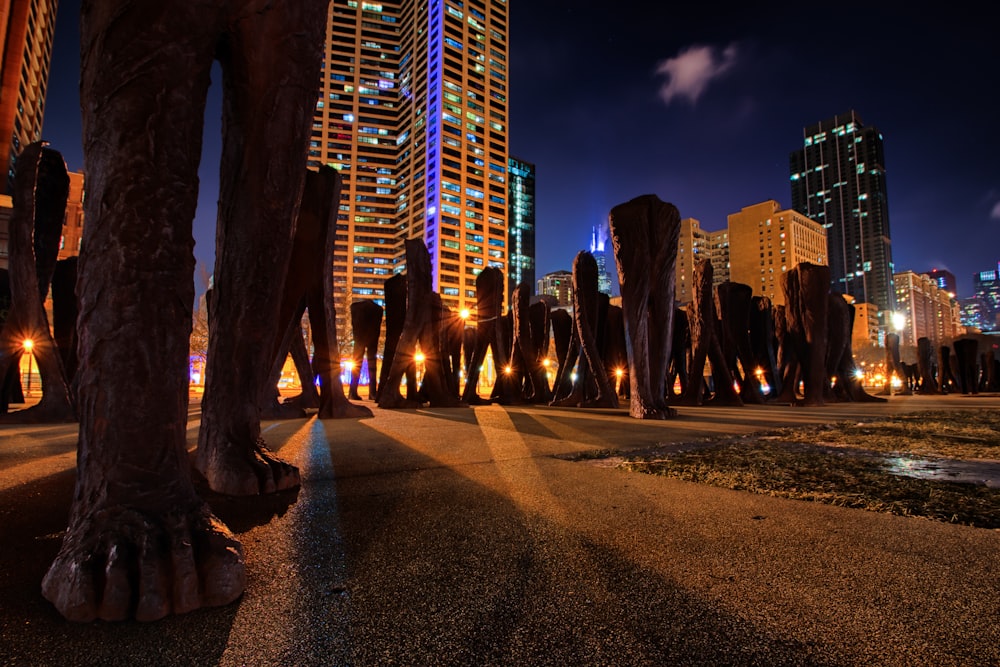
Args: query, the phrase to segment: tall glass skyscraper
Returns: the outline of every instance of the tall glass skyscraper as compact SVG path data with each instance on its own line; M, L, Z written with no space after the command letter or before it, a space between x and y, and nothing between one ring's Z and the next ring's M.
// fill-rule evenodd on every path
M495 266L506 274L508 258L507 0L404 0L397 2L333 0L330 10L326 54L313 130L309 166L331 165L342 173L344 184L339 215L333 272L340 314L355 299L370 298L382 301L384 279L406 269L402 240L422 237L431 254L435 288L450 308L475 310L475 277L485 266Z
M535 165L510 156L508 166L509 177L508 188L509 225L508 242L509 258L508 281L508 300L519 283L525 282L534 290L535 282Z
M875 127L865 127L854 110L804 128L804 147L791 153L790 168L792 208L824 226L827 231L829 261L834 290L854 296L858 301L875 304L882 312L895 309L895 294L886 188L883 138Z

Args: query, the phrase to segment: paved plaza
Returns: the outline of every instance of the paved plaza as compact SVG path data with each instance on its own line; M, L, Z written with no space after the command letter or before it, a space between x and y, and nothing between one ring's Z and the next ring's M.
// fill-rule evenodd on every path
M464 409L378 410L373 419L326 421L311 419L264 423L268 444L303 469L302 489L270 497L233 499L204 492L212 507L242 540L247 562L248 588L239 603L151 623L67 624L40 595L40 580L57 550L73 493L76 425L0 426L0 665L1000 665L1000 532L732 491L567 460L556 455L607 449L626 449L795 424L826 423L928 409L998 409L999 397L894 397L886 404L837 404L815 409L769 406L681 408L677 420L640 423L624 411L488 406ZM192 404L189 443L196 443L199 409Z

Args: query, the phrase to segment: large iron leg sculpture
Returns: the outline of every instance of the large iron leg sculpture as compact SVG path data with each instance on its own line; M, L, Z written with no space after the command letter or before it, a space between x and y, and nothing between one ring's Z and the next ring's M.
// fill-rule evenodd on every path
M484 402L478 393L480 369L485 361L487 351L492 348L494 366L498 372L498 376L509 362L506 351L501 344L499 329L504 289L504 280L501 271L493 267L486 267L476 278L477 305L476 342L475 349L467 366L468 370L466 384L462 397L463 402L470 405L476 405Z
M400 390L402 378L413 364L418 343L425 358L424 381L430 405L437 407L457 407L460 403L457 397L449 395L440 345L441 306L440 296L432 292L430 258L425 245L418 238L405 241L407 265L407 305L404 327L391 362L384 360L390 367L388 376L379 392L378 405L383 408L396 408L419 407L419 400L403 399Z
M6 377L9 368L19 361L22 351L29 345L28 354L38 368L41 379L42 398L35 406L3 416L3 422L34 423L75 421L76 413L62 359L50 331L48 319L43 306L55 268L69 184L69 179L62 156L39 141L28 146L20 153L14 186L14 209L9 224L9 272L11 291L11 309L0 331L0 378Z
M630 402L630 416L641 419L663 419L672 416L673 410L666 405L666 383L671 354L675 285L675 269L681 216L674 205L663 202L654 195L646 195L617 206L611 210L609 221L622 295L622 305L629 362Z
M548 403L551 399L551 390L546 376L547 370L542 362L544 351L540 351L541 333L533 330L541 326L548 328L547 307L544 303L540 304L545 310L539 323L534 325L530 313L533 305L529 304L530 296L530 287L525 283L521 283L515 288L512 307L513 319L514 341L515 348L520 350L521 359L525 366L524 372L527 379L528 393L524 398L535 403ZM546 335L544 339L547 347L548 339Z
M216 487L243 494L271 490L297 480L286 463L276 469L259 445L258 395L271 362L279 285L287 259L315 100L327 14L325 2L275 4L259 0L212 5L179 1L83 0L81 21L83 138L88 187L80 283L80 435L76 488L67 534L43 582L43 593L71 620L138 618L144 620L234 601L244 591L245 575L240 544L193 491L186 448L189 340L194 292L191 224L195 213L203 115L212 61L221 52L224 77L224 135L213 328L226 334L212 336L201 446L210 450L208 472Z
M717 330L718 326L712 287L713 268L708 258L695 262L692 294L693 300L688 306L688 319L693 351L688 386L681 399L681 403L687 405L701 405L704 386L703 377L706 360L711 363L716 386L713 402L726 405L742 406L743 403L731 380L732 375L728 368L718 339Z
M375 400L377 395L377 348L383 316L383 308L371 300L361 300L351 304L350 308L352 327L354 338L353 363L349 395L350 399L361 400L358 390L362 365L367 358L368 384L368 394L370 400Z
M596 336L598 313L597 265L593 255L588 252L579 252L573 262L573 296L575 333L580 345L579 367L576 388L571 396L558 404L563 406L576 405L584 407L617 408L619 404L617 396L611 386L602 362L597 343Z

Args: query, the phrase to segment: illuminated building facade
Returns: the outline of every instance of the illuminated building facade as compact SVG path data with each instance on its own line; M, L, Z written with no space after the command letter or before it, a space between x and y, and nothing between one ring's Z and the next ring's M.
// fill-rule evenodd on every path
M915 346L919 338L926 337L935 345L945 344L966 332L961 322L959 304L950 293L938 287L936 281L925 274L920 274L910 271L895 274L894 279L896 294L896 312L905 315L905 324L900 332L900 345Z
M865 127L854 110L804 128L804 147L790 154L790 178L793 209L822 225L827 230L827 243L834 291L855 296L858 301L874 303L885 313L895 308L890 232L886 190L883 138L875 127Z
M25 146L41 139L43 118L56 18L57 0L9 0L0 5L0 31L2 55L2 66L0 70L0 152L6 163L6 176L0 185L0 194L11 194L17 156Z
M997 268L978 272L973 275L973 296L962 300L963 322L967 325L986 332L1000 331L1000 262Z
M508 164L508 194L509 222L508 243L508 304L515 288L523 281L533 290L535 286L535 165L510 156Z
M537 294L550 296L555 299L555 306L562 307L572 307L572 274L570 271L562 270L547 274L537 281Z
M343 177L333 271L338 312L344 314L349 303L366 297L382 302L384 279L405 269L404 239L422 238L430 252L434 285L446 307L475 310L475 278L485 266L495 266L506 274L508 258L507 11L506 0L405 0L398 2L332 1L330 9L327 43L309 157L309 167L331 164Z
M823 226L794 210L785 210L773 199L743 208L740 212L728 215L728 225L730 245L730 279L735 282L751 285L754 296L768 296L774 305L785 304L780 276L801 262L825 265L827 261L827 235Z

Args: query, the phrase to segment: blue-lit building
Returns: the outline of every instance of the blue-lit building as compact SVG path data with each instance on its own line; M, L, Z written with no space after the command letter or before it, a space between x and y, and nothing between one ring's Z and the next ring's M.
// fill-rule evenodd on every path
M967 326L972 326L987 332L1000 331L1000 262L997 268L978 272L973 275L973 297L961 300L962 310L962 322Z
M594 257L597 264L598 272L598 291L608 295L612 295L612 285L610 276L607 267L607 254L606 247L608 239L608 229L606 224L592 227L591 241L590 246L590 252Z
M857 301L875 304L883 314L895 309L894 267L892 257L886 186L883 139L877 128L864 126L860 117L852 111L804 128L804 146L790 154L790 173L792 208L824 226L827 232L828 256L834 290L854 297Z
M533 290L535 285L535 186L536 174L535 165L511 156L508 163L508 300L519 283L526 282Z

